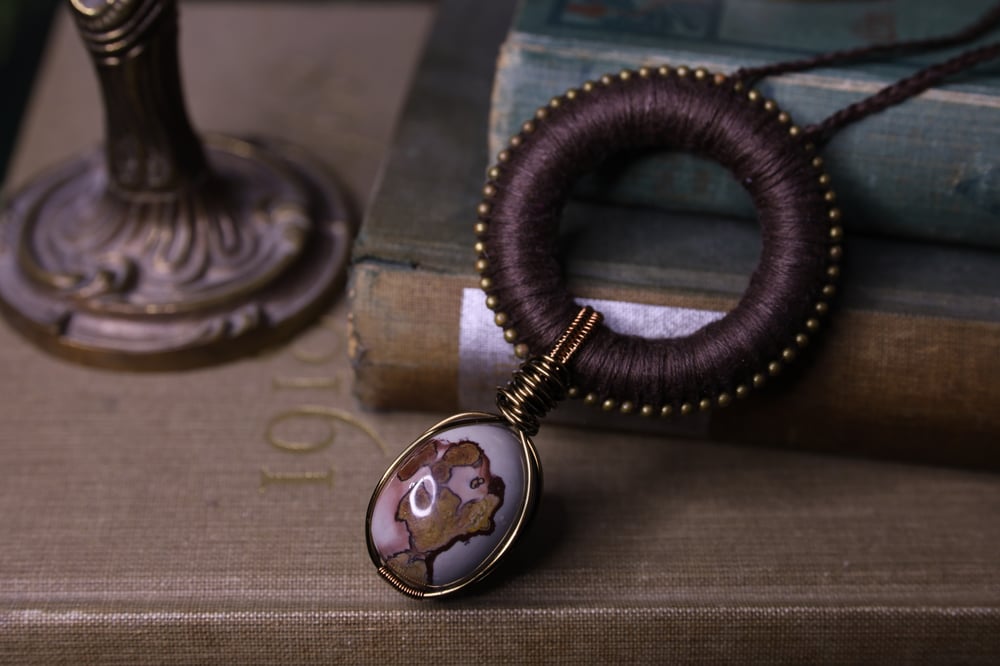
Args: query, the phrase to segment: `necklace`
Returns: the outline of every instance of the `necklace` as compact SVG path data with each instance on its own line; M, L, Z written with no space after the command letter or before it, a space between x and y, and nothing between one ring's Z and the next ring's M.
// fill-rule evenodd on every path
M860 58L942 48L974 39L1000 22L999 5L967 29L947 37L875 46L724 74L680 66L644 67L601 77L554 98L525 122L489 170L475 227L480 281L495 321L519 357L528 359L496 397L499 414L468 412L445 419L422 434L390 465L373 493L366 520L368 550L380 574L402 593L418 598L444 596L466 588L490 573L527 526L539 497L541 473L531 437L538 433L539 419L565 397L577 395L608 410L668 417L726 406L772 381L817 336L832 308L843 257L842 215L819 149L842 127L912 97L952 74L1000 56L1000 42L974 49L902 80L812 126L802 127L752 87L760 77ZM748 191L757 210L762 236L761 260L738 304L725 316L682 338L645 338L621 335L601 325L601 314L588 307L580 308L564 285L556 250L558 216L576 179L616 152L650 148L688 151L704 155L728 168Z

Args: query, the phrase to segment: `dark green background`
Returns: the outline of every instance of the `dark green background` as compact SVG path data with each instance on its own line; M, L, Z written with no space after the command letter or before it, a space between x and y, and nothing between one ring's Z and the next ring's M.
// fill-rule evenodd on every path
M31 84L43 50L55 9L59 4L59 0L0 0L0 80L3 102L0 106L0 182L4 178L8 161L16 138L19 124L31 88Z

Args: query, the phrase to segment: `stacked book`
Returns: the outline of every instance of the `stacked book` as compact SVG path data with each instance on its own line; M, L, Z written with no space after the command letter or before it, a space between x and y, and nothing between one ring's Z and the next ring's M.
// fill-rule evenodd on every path
M353 352L359 398L373 408L489 408L493 390L518 364L477 290L473 251L475 210L486 167L526 119L553 96L610 72L664 63L726 71L866 44L956 31L984 11L988 2L967 0L944 4L921 0L902 9L890 1L842 4L765 2L653 3L582 0L526 0L513 11L502 4L474 17L443 15L420 70L357 245L353 290ZM734 406L687 419L654 420L604 413L577 404L552 415L617 428L660 428L719 439L980 465L1000 463L1000 451L991 444L1000 434L1000 228L1000 74L988 65L840 132L823 153L845 216L846 260L838 310L830 328L795 377ZM689 154L623 155L584 179L565 212L561 229L569 285L582 299L599 299L619 325L650 337L671 334L676 315L717 316L737 302L757 261L760 243L748 195L721 167ZM759 89L805 126L950 53L935 53L880 63L855 64L763 80Z

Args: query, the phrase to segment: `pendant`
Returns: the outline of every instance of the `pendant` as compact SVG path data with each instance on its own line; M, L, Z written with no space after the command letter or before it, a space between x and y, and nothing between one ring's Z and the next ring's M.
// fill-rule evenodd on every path
M565 397L571 380L566 364L601 319L601 314L586 306L579 313L548 354L529 360L516 371L510 383L497 391L498 415L472 411L455 415L436 424L415 440L391 464L374 491L367 511L366 530L368 551L379 573L400 592L415 598L440 597L456 592L488 576L525 530L533 514L541 488L541 473L537 453L530 437L538 433L539 419Z

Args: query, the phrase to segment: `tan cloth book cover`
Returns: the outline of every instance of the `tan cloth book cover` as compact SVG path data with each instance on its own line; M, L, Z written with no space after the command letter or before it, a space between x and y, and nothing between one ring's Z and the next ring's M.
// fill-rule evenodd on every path
M1000 655L1000 480L993 474L545 425L537 438L547 484L536 522L509 562L476 593L444 603L423 603L404 598L377 576L364 548L364 514L370 491L392 456L440 415L361 410L351 395L353 374L347 359L347 315L342 302L325 319L283 348L206 370L156 374L113 373L79 367L43 355L2 324L0 345L0 663L392 663L405 661L531 663L769 662L774 663L988 663ZM371 185L430 21L431 6L405 3L182 3L182 57L193 119L200 128L271 133L307 146L335 167L361 201ZM63 17L48 50L8 185L98 139L101 125L92 73L69 23ZM471 31L497 19L487 11L479 18L458 14Z

